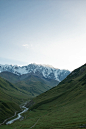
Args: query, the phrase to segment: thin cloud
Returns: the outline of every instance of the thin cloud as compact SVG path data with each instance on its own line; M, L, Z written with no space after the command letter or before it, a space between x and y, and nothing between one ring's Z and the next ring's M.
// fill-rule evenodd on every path
M30 49L34 50L34 48L32 44L23 44L22 46L26 48L30 48Z
M30 45L26 44L21 45L26 48L29 48L29 46Z

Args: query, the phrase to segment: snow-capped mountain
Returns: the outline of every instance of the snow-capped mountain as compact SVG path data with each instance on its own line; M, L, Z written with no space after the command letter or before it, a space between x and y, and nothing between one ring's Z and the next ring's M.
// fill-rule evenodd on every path
M15 66L11 65L0 65L0 72L6 71L19 75L19 76L25 74L31 74L29 73L34 74L35 74L43 77L48 79L52 79L56 80L60 82L61 81L65 78L70 74L70 71L66 70L63 70L57 69L53 67L45 65L30 64L27 66L21 66L13 65Z

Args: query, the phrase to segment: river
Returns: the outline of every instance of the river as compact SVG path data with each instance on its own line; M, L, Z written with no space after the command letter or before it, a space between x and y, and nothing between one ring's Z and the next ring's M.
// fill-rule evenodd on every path
M6 121L6 125L11 124L15 121L21 118L22 116L20 115L28 110L29 109L24 106L22 106L23 109L25 109L21 112L16 115L18 115L17 118L15 118L7 122Z

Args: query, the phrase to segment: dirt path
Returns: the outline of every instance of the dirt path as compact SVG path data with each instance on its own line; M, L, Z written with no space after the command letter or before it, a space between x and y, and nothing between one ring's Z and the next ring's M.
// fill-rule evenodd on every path
M29 128L31 128L35 127L38 122L40 119L41 118L39 118L34 125Z

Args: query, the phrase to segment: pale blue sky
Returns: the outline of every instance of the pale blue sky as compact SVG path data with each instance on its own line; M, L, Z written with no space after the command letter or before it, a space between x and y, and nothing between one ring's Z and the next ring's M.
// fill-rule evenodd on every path
M0 64L7 64L26 65L31 63L44 64L48 64L61 69L67 69L72 70L84 64L85 63L86 47L86 0L0 0Z

